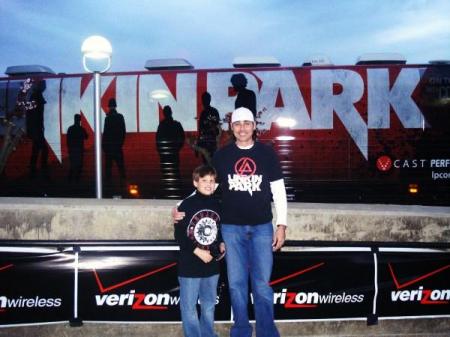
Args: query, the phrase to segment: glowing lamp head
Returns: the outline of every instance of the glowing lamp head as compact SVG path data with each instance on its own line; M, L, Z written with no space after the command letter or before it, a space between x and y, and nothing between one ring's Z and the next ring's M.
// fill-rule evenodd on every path
M110 67L111 63L112 47L109 41L104 37L95 35L87 38L83 43L81 47L81 51L83 55L83 65L86 71L91 72L99 72L101 73L107 71Z

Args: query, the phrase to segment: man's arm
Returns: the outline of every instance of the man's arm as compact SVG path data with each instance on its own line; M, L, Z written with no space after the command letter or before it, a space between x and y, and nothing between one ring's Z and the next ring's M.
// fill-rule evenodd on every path
M173 222L176 224L180 221L184 219L185 215L185 212L179 211L178 209L182 201L179 201L174 208L173 207L171 213ZM196 190L193 191L190 196L194 195L196 192Z
M276 225L276 230L274 234L273 243L272 245L274 250L279 250L284 244L286 238L287 218L287 200L286 191L283 178L270 183L271 190L273 198L277 217Z
M177 223L185 217L185 212L179 212L178 210L178 206L179 206L181 202L178 202L174 208L173 208L171 213L173 222L176 223ZM219 185L217 182L215 185L215 191ZM193 191L191 195L194 195L196 192L196 190Z
M172 210L171 215L172 213L172 219L174 223L177 223L182 220L185 216L185 212L179 212L177 208L177 206L175 206Z

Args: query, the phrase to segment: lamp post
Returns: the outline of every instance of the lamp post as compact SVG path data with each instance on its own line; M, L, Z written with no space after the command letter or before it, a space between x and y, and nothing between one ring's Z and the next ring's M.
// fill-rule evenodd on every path
M101 107L100 102L101 98L100 93L100 74L108 71L111 65L111 60L112 48L110 42L102 36L90 36L82 44L81 49L83 56L83 63L84 69L94 75L94 120L95 142L95 155L96 177L96 199L102 199L102 171L101 148Z

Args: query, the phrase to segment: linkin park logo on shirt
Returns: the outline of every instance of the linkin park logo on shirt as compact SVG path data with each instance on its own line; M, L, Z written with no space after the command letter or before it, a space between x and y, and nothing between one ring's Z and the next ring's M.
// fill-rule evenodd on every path
M260 187L262 180L262 175L255 175L256 169L256 164L251 158L245 157L241 157L235 164L234 169L236 174L228 174L228 178L229 190L242 191L248 191L251 196L255 191L261 191Z
M217 223L221 220L219 216L216 212L206 209L198 212L193 216L187 228L187 234L189 238L197 243L200 248L207 248L216 240L218 233L218 227Z

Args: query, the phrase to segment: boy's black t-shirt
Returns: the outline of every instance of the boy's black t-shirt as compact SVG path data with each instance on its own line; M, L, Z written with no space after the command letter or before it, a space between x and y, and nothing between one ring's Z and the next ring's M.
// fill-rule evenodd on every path
M197 256L193 252L198 245L197 241L192 237L196 235L200 240L207 237L197 232L194 234L194 230L205 226L198 226L206 223L209 231L211 229L218 232L216 238L213 242L214 245L222 242L220 231L220 202L213 196L207 196L197 192L184 199L178 207L179 212L185 212L185 216L182 221L174 224L174 229L175 238L180 247L180 252L178 262L178 276L185 277L208 277L219 273L219 262L214 260L206 264ZM204 246L207 247L211 242L203 241Z
M273 149L269 146L256 141L250 149L241 149L234 143L229 144L216 152L213 158L213 165L217 171L218 175L218 180L222 193L222 224L253 225L267 223L272 221L272 211L271 207L272 195L269 183L283 178L279 160Z

